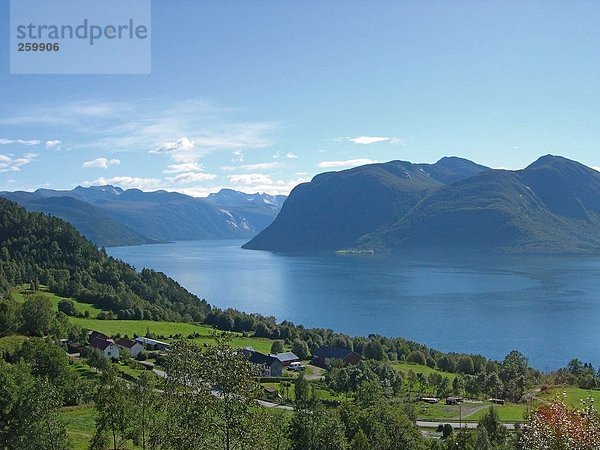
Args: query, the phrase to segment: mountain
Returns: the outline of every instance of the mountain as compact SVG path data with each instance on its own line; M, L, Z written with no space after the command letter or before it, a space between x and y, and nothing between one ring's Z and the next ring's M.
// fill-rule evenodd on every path
M372 203L370 209L363 198L353 203L342 197L340 216L350 223L341 225L335 221L324 221L310 236L303 231L307 225L315 226L315 215L322 211L306 208L306 191L317 188L319 177L291 194L274 223L248 243L244 248L258 248L280 251L298 251L297 241L311 251L349 249L401 252L420 252L427 251L527 253L580 254L600 253L600 172L562 157L546 155L522 170L486 170L462 172L460 163L449 164L455 174L447 175L440 169L448 169L448 164L442 160L432 166L442 166L435 169L419 167L435 182L427 187L422 179L413 178L411 187L419 187L416 200L410 198L410 192L404 191L402 195L390 196L390 187L381 183L370 185L369 176L374 170L380 172L390 165L396 168L402 166L412 178L412 174L407 168L419 166L395 162L352 169L355 179L349 180L349 171L323 175L335 180L336 195L366 183L365 195ZM336 204L330 193L320 192L318 199L312 196L311 201L322 206ZM372 220L386 210L392 220ZM349 228L357 231L353 234L345 233ZM289 219L298 221L290 226ZM465 162L465 168L474 168ZM331 237L343 235L344 239Z
M48 286L51 292L93 304L116 313L120 318L131 318L155 320L187 320L202 321L211 309L207 302L190 293L173 280L162 273L147 269L138 272L126 263L111 257L80 235L74 227L61 219L43 214L27 211L15 203L4 199L0 200L0 277L12 286L37 280Z
M299 185L291 193L274 222L243 247L250 249L264 249L283 252L326 251L336 250L354 246L361 237L382 227L391 225L408 212L431 192L448 183L455 182L491 169L460 158L453 157L442 159L434 164L413 164L409 162L396 161L380 164L372 164L337 172L329 172L315 176L311 182Z
M135 189L124 190L119 187L106 186L80 187L66 191L39 189L34 192L0 192L1 196L17 202L29 210L49 213L73 223L81 233L98 245L108 246L137 244L178 240L207 239L241 239L250 238L270 224L277 214L285 197L262 194L246 194L231 190L223 190L206 198L196 198L177 193L164 191L146 192Z
M29 198L28 193L18 193L14 195L6 195L10 199L26 206L29 211L43 212L68 221L78 229L80 233L93 241L105 246L134 245L159 242L148 238L111 219L98 208L90 204L72 197L63 197Z

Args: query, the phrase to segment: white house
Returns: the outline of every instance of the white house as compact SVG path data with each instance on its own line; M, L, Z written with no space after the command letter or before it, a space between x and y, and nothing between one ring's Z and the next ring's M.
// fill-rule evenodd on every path
M119 348L112 340L108 340L100 338L97 338L91 341L90 345L94 350L99 352L109 359L119 358Z
M116 340L116 343L120 350L127 352L133 357L137 357L140 352L145 348L139 341L135 341L121 338Z

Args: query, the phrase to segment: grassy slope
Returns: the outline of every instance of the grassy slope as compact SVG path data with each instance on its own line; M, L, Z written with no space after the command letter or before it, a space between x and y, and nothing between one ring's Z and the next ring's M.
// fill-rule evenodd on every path
M560 397L564 394L566 394L565 403L570 406L575 407L581 407L581 402L589 397L593 397L595 406L596 405L600 404L600 390L588 390L575 387L557 387L551 389L544 393L539 395L540 398L546 401L551 401L558 396Z
M62 408L61 412L61 416L65 423L66 429L74 449L79 450L79 449L83 450L88 448L88 443L95 433L95 426L96 412L93 405L82 405L78 406Z
M94 318L102 311L91 304L79 302L73 299L68 299L74 301L76 310L80 312L89 311L90 318L70 317L70 321L83 328L94 330L110 335L120 334L129 336L138 335L145 335L148 330L158 336L162 336L167 340L172 336L180 334L186 338L193 333L199 333L201 336L192 340L200 345L215 342L212 334L218 331L209 326L189 323L171 322L163 322L144 320L98 320ZM238 333L233 333L232 346L237 347L252 347L256 350L265 353L270 353L271 346L273 341L265 338L245 337ZM43 289L38 293L50 299L56 308L63 298ZM18 301L24 302L27 296L25 289L13 289L13 297Z
M452 382L458 375L454 373L440 371L439 369L433 369L429 367L407 362L394 362L390 364L393 368L401 372L405 375L410 371L417 373L421 373L427 376L433 373L437 373L447 378Z

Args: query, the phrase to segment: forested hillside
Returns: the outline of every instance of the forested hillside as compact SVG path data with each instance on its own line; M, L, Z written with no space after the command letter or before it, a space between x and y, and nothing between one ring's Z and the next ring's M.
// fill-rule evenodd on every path
M79 234L74 227L60 219L40 213L30 213L15 203L0 198L0 278L13 285L32 282L48 285L51 291L95 304L118 315L136 319L201 321L211 309L207 302L190 293L173 280L161 273L147 269L138 272L128 264L108 256L103 249L99 249Z

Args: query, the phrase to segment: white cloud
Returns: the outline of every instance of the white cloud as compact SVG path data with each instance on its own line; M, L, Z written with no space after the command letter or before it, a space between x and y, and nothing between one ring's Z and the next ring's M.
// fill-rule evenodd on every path
M278 159L284 157L288 159L297 159L298 157L295 153L291 152L288 152L285 154L279 151L274 154L273 153L273 158L276 159Z
M368 145L378 143L386 142L390 144L399 145L405 145L405 141L401 138L397 137L379 136L360 136L356 137L351 137L339 138L336 140L343 142L351 142L357 144L364 145Z
M318 167L323 168L334 168L351 167L363 165L377 163L378 161L370 159L364 158L360 158L356 159L347 160L329 161L325 161L318 163Z
M244 152L238 150L233 152L233 156L234 156L231 161L234 162L243 162L244 160Z
M49 140L45 142L45 148L48 149L55 150L59 150L61 146L62 142L59 140Z
M592 166L591 168L595 170L600 172L600 166Z
M143 190L159 189L164 187L162 180L154 178L147 178L124 176L118 176L109 178L101 177L95 180L82 183L83 186L93 186L112 185L119 186L125 189L131 189L133 188Z
M209 181L214 179L218 176L214 174L204 173L186 172L188 173L183 173L179 174L174 177L167 177L166 180L171 183L184 184L194 183L198 182Z
M81 167L84 168L94 168L107 169L111 166L117 166L120 164L120 160L118 159L96 158L96 159L84 162Z
M174 142L168 142L163 144L156 149L151 151L151 153L167 153L181 151L189 151L194 149L194 142L186 137L182 137Z
M29 146L37 145L41 144L41 140L28 140L18 139L14 140L10 139L0 138L0 145L10 145L19 144Z
M196 162L186 162L188 163L175 164L169 165L162 173L173 173L194 172L199 172L203 170L203 165Z
M274 184L270 177L264 174L252 173L254 174L242 174L230 175L228 178L230 182L235 184L250 185L263 184L270 185Z
M130 105L124 103L110 102L99 102L86 101L82 102L74 102L57 105L36 105L13 114L10 117L0 118L0 124L9 125L26 125L33 124L53 126L64 126L80 124L83 122L89 122L90 119L100 119L120 117L125 118L130 114L132 109Z
M269 163L264 163L248 164L237 167L238 169L252 171L269 170L274 169L280 166L280 163L276 162L267 162Z
M20 157L15 158L14 155L0 154L0 172L18 172L22 166L26 165L34 161L38 154L32 153L28 153Z

